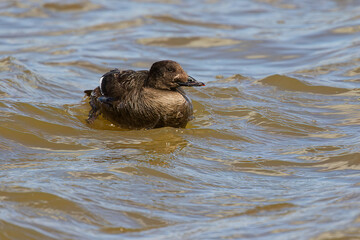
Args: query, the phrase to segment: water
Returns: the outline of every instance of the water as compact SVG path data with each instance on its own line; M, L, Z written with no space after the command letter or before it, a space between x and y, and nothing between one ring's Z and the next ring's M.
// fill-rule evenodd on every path
M360 239L360 113L359 109L360 83L360 3L355 0L294 1L290 0L198 1L121 1L79 0L75 1L3 0L0 4L0 200L0 239L285 239ZM168 128L133 131L121 129L102 119L89 126L85 122L89 107L82 90L95 88L101 75L108 70L117 67L123 69L148 69L153 62L163 59L177 60L191 76L206 83L206 87L186 89L194 104L195 118L185 129Z

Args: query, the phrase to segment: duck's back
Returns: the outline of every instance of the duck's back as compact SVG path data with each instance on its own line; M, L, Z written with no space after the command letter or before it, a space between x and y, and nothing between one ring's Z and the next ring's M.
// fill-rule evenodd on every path
M143 87L148 76L148 71L144 70L145 71L122 70L115 69L103 75L100 81L100 86L101 94L107 97L116 99L120 99L125 97L129 94L133 93L135 91L139 90Z

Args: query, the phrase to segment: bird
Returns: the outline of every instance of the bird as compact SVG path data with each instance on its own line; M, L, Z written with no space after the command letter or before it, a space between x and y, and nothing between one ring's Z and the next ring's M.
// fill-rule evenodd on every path
M88 116L87 123L92 125L100 114L106 119L122 128L131 129L148 129L164 127L185 128L187 124L193 117L193 106L191 101L182 88L184 86L190 87L201 86L205 86L205 84L196 80L185 72L178 62L170 60L164 60L153 63L149 70L142 70L138 71L130 70L120 70L116 68L104 74L100 79L99 86L92 90L85 90L86 97L89 97L89 102L91 109Z

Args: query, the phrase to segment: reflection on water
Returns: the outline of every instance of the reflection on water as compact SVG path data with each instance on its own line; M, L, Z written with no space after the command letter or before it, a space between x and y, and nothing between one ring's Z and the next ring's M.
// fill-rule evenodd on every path
M353 0L333 0L317 2L280 0L212 1L139 1L121 2L109 0L45 1L5 0L0 3L0 151L0 239L269 239L354 239L360 237L359 142L360 122L359 99L360 68L359 47L360 6ZM178 61L190 75L206 83L206 88L186 90L193 101L195 119L184 129L167 128L133 131L122 129L101 118L91 126L85 124L89 107L82 90L96 87L100 76L111 68L134 69L148 69L154 61L170 58Z

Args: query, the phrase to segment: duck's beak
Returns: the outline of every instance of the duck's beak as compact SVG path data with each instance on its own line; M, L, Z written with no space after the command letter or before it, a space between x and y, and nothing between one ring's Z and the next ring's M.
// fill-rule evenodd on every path
M203 82L199 82L192 77L190 76L188 76L187 82L179 82L178 84L181 86L187 86L191 87L194 86L205 86L205 85Z

